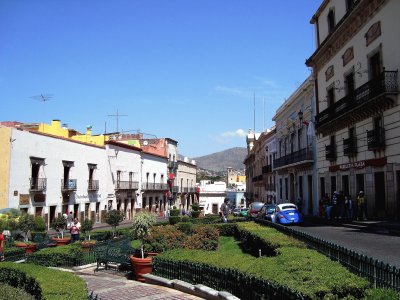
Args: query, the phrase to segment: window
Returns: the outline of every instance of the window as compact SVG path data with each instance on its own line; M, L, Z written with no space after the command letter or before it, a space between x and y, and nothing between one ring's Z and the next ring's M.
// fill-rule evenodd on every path
M355 87L354 72L351 72L345 76L346 94L349 95L353 95L354 93Z
M374 79L378 78L380 74L382 69L381 65L381 61L380 52L377 52L369 58L369 64L370 70L369 68L370 79Z
M333 105L335 102L335 97L334 88L333 86L331 87L327 90L327 97L328 107Z
M281 200L282 198L282 190L283 192L282 185L282 178L280 178L279 181L279 187L280 191L279 189L279 196Z
M301 150L302 148L302 141L301 143L302 139L302 128L301 128L299 129L298 130L297 136L298 138L298 150Z
M121 175L121 171L118 170L117 173L117 183L119 184L120 183Z
M328 28L328 32L331 33L333 30L335 26L335 14L333 9L330 9L330 10L327 17Z
M129 172L129 182L132 182L133 180L133 172Z

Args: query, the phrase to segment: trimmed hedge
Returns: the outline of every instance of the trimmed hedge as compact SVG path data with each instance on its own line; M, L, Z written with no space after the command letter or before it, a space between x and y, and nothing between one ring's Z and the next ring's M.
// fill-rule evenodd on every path
M51 247L40 250L33 253L27 256L27 262L37 265L49 267L60 267L68 265L73 266L81 265L82 260L83 256L82 248L80 243L74 243L65 246L59 247Z
M0 300L22 300L20 299L29 300L33 300L35 299L33 295L31 295L23 290L22 289L13 287L7 284L4 284L0 283L0 289L1 291L0 296Z
M5 261L17 261L25 258L25 250L24 248L14 247L10 247L8 248L4 248L4 255Z
M88 294L85 281L72 273L51 269L45 267L29 264L1 263L0 266L0 282L6 283L9 277L5 274L12 274L14 283L24 286L24 290L30 294L35 296L36 299L61 300L67 299L72 300L87 300Z

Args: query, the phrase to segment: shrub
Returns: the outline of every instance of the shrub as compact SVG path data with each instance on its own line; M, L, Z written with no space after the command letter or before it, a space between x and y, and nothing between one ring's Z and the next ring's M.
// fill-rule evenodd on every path
M90 233L93 229L93 225L94 221L87 218L86 217L82 224L81 229L81 230L84 235L85 241L87 238L87 234L89 239L90 241Z
M192 234L193 230L193 224L190 222L180 222L175 225L177 228L179 230L188 235Z
M22 299L27 300L35 300L34 296L29 294L22 289L13 287L7 284L0 284L0 288L1 292L0 299L14 300L18 300Z
M36 299L54 300L61 300L65 299L74 300L87 300L87 293L86 284L83 279L80 278L72 273L51 269L45 267L28 264L0 263L0 282L7 282L2 279L9 279L17 284L27 286L23 289L33 296L34 294ZM8 273L14 274L13 279L9 276L3 276ZM22 280L23 278L27 278L27 280ZM64 247L56 247L60 249Z
M174 208L170 210L170 217L179 216L180 214L180 210L175 208L174 206Z
M396 300L400 298L400 295L393 290L381 288L377 289L370 289L366 290L364 299L367 300Z
M27 257L27 262L32 264L44 266L49 267L54 267L75 266L82 265L83 255L80 243L74 243L61 247L51 247L40 250L42 251L37 251L28 256Z
M191 218L189 216L185 215L181 217L181 222L190 222Z
M192 218L198 218L201 213L201 211L192 211L191 214Z
M39 239L43 240L46 237L47 233L46 231L31 231L31 237L32 241L35 241Z
M181 217L179 216L170 216L169 219L169 223L172 225L176 224L180 222L181 222Z
M17 261L22 259L25 258L25 249L23 248L14 247L4 248L4 257L5 261Z
M151 234L144 239L144 247L147 252L158 252L158 253L169 250L178 248L183 247L183 243L186 238L185 234L177 229L175 226L170 225L154 227L153 226Z
M39 216L35 216L34 219L34 231L42 232L46 230L46 225L44 220L43 217Z
M124 217L124 213L122 211L114 210L108 211L105 218L106 219L106 223L110 225L112 227L113 231L113 236L116 236L116 228L122 221Z
M185 248L190 249L198 249L210 251L218 249L218 244L219 232L216 228L209 226L199 226L194 228L192 236L189 236L184 244Z
M62 215L60 215L54 219L51 225L52 228L58 232L62 233L61 234L61 238L64 238L64 231L66 230L67 226L67 219Z
M212 224L212 226L218 229L220 235L223 236L236 236L237 234L237 227L235 223L220 223L216 224Z
M35 225L35 219L33 215L27 214L23 214L23 215L19 217L18 225L18 229L19 229L24 233L24 237L25 241L28 241L28 233L29 231L34 229Z

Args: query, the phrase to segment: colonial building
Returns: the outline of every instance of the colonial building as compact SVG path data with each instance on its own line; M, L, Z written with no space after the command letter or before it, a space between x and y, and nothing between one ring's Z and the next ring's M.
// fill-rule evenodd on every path
M300 86L278 109L273 119L276 123L276 141L277 153L276 158L273 163L273 169L276 173L277 201L279 203L286 202L297 203L298 199L302 199L303 204L301 208L304 213L311 214L315 214L318 210L318 200L315 192L317 188L316 179L314 175L315 150L313 143L315 140L313 136L312 123L314 99L314 85L311 77L305 80Z
M400 217L400 112L398 88L399 81L398 72L400 65L400 37L396 28L400 28L400 1L394 0L324 0L310 22L315 26L317 49L307 61L307 65L312 67L316 85L317 105L316 104L317 159L319 195L340 190L354 198L362 189L366 196L368 217Z
M264 151L265 159L265 163L262 167L263 184L265 189L265 195L267 203L276 203L276 174L274 171L273 163L276 156L276 128L274 125L269 131L265 133L265 137L264 142L262 147Z
M201 180L199 186L199 204L204 214L218 214L220 208L226 196L226 182L214 182L207 180Z
M183 208L187 211L190 210L190 206L194 203L198 203L198 195L196 185L196 179L197 169L195 161L185 157L183 158L185 159L177 161L177 174L175 182L174 191L176 195L176 203L177 207Z
M253 148L257 140L261 133L255 133L250 129L246 137L247 149L247 155L244 161L245 168L246 184L246 192L245 196L246 200L246 206L257 199L258 199L258 193L256 198L255 186L253 180L256 173L256 169L257 167L255 161L255 154Z

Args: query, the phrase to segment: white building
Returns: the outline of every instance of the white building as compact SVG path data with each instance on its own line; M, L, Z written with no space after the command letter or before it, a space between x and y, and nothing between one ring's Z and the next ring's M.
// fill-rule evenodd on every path
M199 204L205 214L218 214L221 206L226 196L226 187L227 187L225 182L214 182L207 180L201 180L199 187Z

